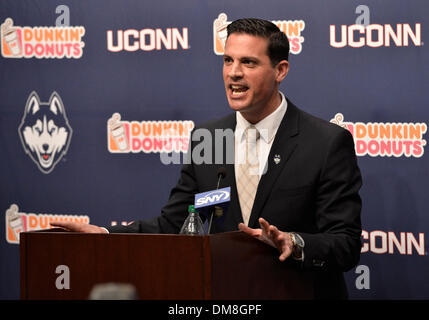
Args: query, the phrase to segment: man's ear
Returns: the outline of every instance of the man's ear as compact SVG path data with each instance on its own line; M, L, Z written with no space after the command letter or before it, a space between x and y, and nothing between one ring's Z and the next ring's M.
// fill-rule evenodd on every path
M289 64L287 60L282 60L276 65L275 70L276 68L276 81L279 83L283 81L287 75L289 71Z

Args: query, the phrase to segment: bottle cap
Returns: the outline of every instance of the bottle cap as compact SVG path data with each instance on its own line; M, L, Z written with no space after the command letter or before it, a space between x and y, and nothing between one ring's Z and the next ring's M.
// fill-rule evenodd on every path
M194 205L189 205L188 207L188 211L189 213L194 212L195 212L195 208Z

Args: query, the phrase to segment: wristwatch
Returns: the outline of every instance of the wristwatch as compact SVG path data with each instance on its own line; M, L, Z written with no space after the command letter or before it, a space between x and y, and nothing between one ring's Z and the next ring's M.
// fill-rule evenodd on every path
M294 232L291 232L290 234L293 246L293 250L292 255L295 260L304 261L304 253L303 248L304 250L305 243L302 237L298 234Z

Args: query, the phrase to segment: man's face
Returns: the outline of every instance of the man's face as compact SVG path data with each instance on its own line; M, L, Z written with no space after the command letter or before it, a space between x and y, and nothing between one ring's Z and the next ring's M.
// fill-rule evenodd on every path
M272 112L280 103L280 98L278 92L278 87L279 81L277 68L272 66L267 52L268 40L264 38L240 33L233 33L228 37L225 47L223 71L223 75L227 98L231 108L236 111L240 111L245 118L252 123L256 123Z

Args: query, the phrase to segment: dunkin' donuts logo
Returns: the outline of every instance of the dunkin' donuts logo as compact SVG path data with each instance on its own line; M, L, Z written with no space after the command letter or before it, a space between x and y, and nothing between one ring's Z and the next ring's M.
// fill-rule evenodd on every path
M13 204L5 211L6 224L5 222L6 230L6 240L8 243L15 244L19 244L19 232L25 232L30 231L50 228L50 222L55 221L65 221L85 223L89 223L90 218L86 215L68 215L46 214L42 214L28 213L20 212L18 205Z
M427 130L427 125L424 123L377 123L345 122L343 114L337 113L334 118L329 121L334 123L350 131L354 137L356 154L358 156L364 156L368 155L374 157L378 156L399 157L403 156L410 157L421 157L424 153L424 148L426 145L426 141L423 137Z
M181 152L187 152L188 148L190 135L194 125L194 121L122 121L120 113L114 113L107 123L108 150L112 153L137 153L142 152L146 153Z
M8 58L54 58L78 58L82 57L84 44L82 38L85 34L85 28L81 26L73 27L26 27L14 26L12 18L7 18L1 26L0 31L1 53L3 57Z
M274 20L273 23L278 26L281 31L285 33L289 40L290 49L290 53L295 54L301 53L302 49L302 43L304 42L304 38L301 34L305 27L305 22L302 20ZM213 42L214 50L215 54L220 55L224 55L224 49L227 36L227 26L232 22L227 20L227 15L224 13L220 13L218 18L214 20L213 25Z

